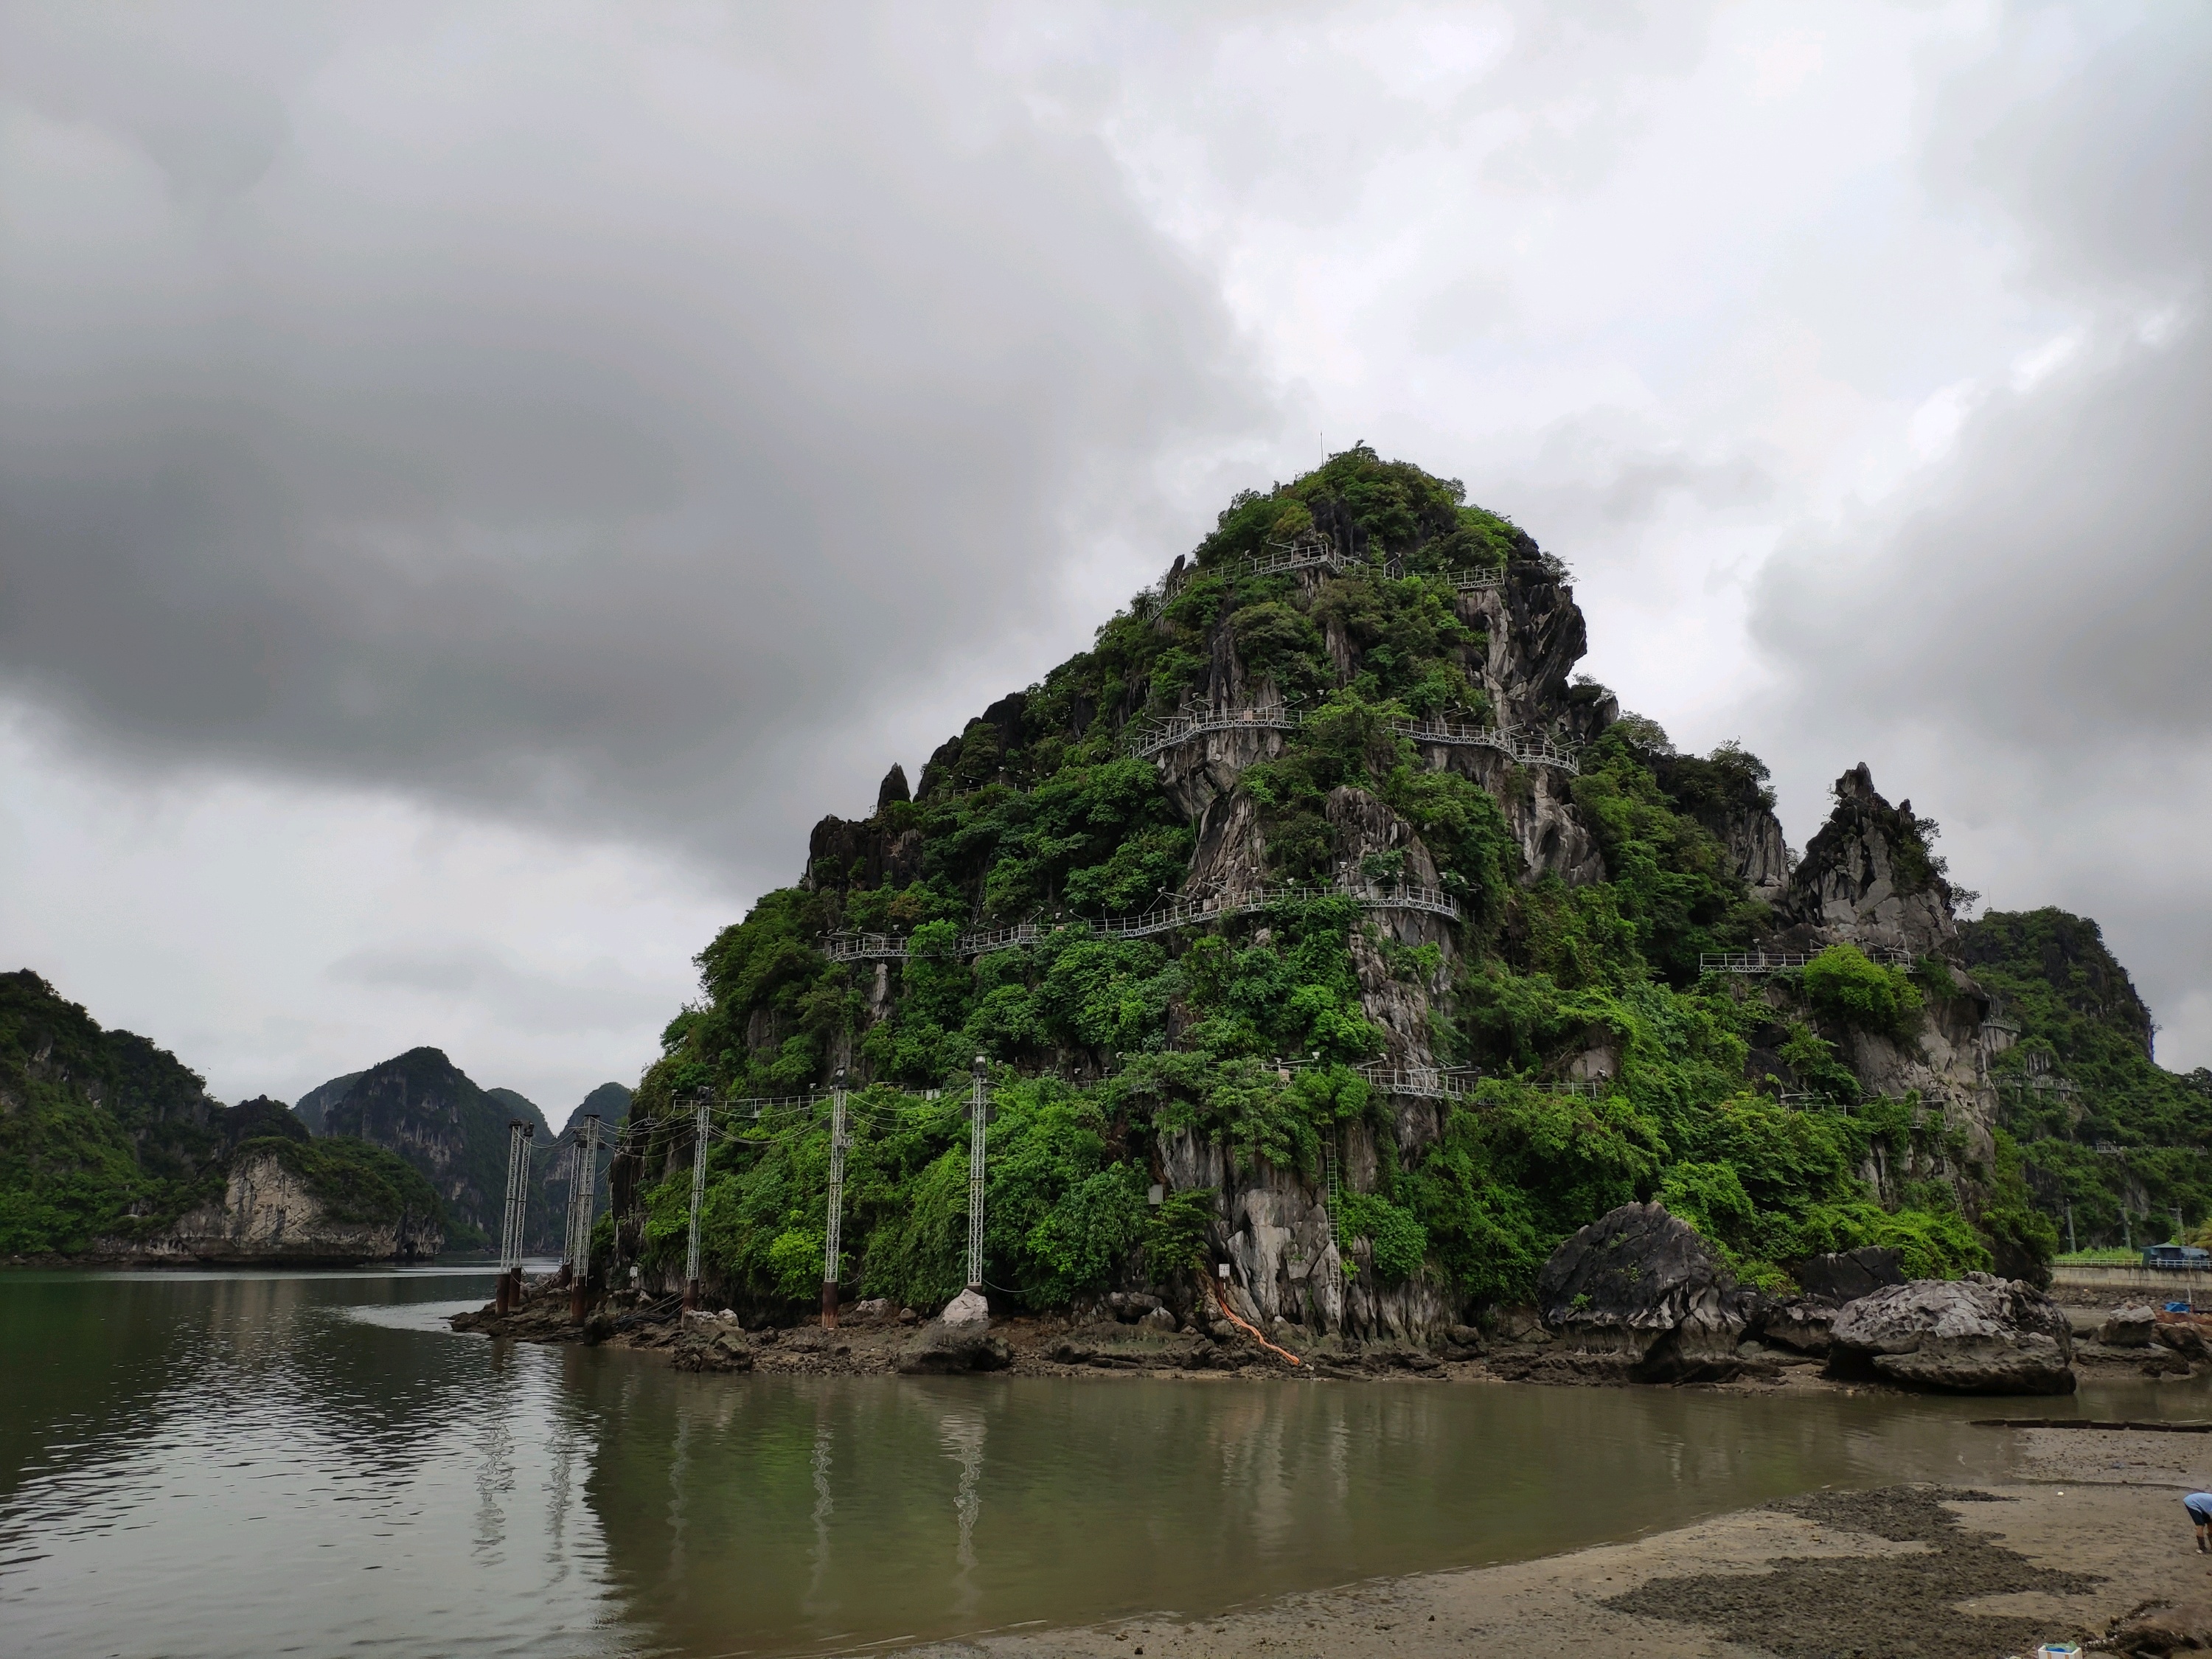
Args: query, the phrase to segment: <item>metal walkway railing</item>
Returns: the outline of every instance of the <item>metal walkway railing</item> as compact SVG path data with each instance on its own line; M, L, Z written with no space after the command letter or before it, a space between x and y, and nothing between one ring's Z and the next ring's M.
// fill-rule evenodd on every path
M1390 722L1391 732L1421 744L1484 748L1504 755L1518 764L1549 766L1571 775L1578 775L1579 763L1576 748L1548 732L1522 728L1496 728L1432 718L1419 720ZM1184 712L1134 727L1127 737L1130 752L1137 758L1149 757L1211 733L1235 731L1297 731L1313 716L1280 705L1255 705L1223 709Z
M1454 897L1440 890L1401 884L1394 886L1282 887L1263 889L1249 895L1179 900L1134 916L1100 919L1072 918L1056 922L1026 922L994 929L969 930L959 934L949 950L915 951L909 934L846 933L826 936L819 947L831 961L903 960L917 954L965 958L1042 941L1060 932L1085 937L1134 939L1210 922L1282 902L1347 898L1365 910L1403 910L1432 914L1457 923L1462 917Z
M1815 951L1743 951L1700 953L1699 964L1700 973L1718 972L1754 975L1802 969L1821 953ZM1863 952L1870 961L1886 966L1911 967L1913 958L1910 951L1889 947L1861 947Z

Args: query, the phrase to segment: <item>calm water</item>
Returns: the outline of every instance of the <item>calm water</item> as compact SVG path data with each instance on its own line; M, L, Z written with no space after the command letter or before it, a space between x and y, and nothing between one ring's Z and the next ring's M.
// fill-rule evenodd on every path
M488 1273L0 1275L0 1650L13 1655L817 1653L1017 1625L1169 1611L1192 1614L1357 1578L1539 1554L1629 1534L1820 1484L2001 1476L2006 1437L1965 1425L1987 1403L1745 1400L1656 1390L985 1378L815 1381L683 1376L646 1355L501 1346L443 1330L441 1315L489 1295ZM2144 1413L2179 1403L2148 1385L2084 1395L2072 1410Z

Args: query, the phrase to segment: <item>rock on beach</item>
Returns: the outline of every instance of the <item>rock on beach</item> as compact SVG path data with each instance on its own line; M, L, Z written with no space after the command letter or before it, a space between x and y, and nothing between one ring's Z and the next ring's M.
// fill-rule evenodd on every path
M1870 1378L1915 1388L1967 1394L2059 1395L2075 1391L2070 1328L2063 1311L2049 1296L2023 1283L1974 1272L1958 1280L1916 1280L1880 1289L1849 1303L1837 1314L1831 1329L1830 1374L1842 1378Z

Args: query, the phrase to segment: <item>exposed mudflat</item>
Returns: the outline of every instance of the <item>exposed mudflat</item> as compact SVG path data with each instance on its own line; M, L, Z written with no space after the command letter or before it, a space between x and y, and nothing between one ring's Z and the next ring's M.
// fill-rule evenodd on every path
M1080 1630L994 1634L915 1651L1018 1659L1143 1655L1151 1659L1322 1653L1351 1659L1497 1653L1527 1659L1608 1654L1663 1659L1972 1659L2033 1653L2039 1642L2098 1638L2147 1605L2203 1603L2212 1594L2212 1558L2197 1554L2178 1497L2208 1480L2189 1460L2212 1456L2203 1436L2095 1431L2031 1431L2021 1436L2031 1480L1977 1490L1908 1486L1807 1494L1666 1533L1545 1559L1346 1587L1196 1622L1166 1614Z

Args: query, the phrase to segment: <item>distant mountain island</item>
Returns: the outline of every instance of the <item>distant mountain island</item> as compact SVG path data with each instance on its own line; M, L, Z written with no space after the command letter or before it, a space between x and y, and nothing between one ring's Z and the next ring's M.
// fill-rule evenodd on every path
M556 1135L538 1105L514 1090L480 1088L436 1048L420 1048L320 1085L289 1106L264 1097L228 1107L207 1095L204 1079L175 1056L136 1033L106 1029L27 969L0 976L0 1256L118 1261L343 1261L407 1259L487 1247L498 1233L511 1118L534 1126L533 1186L526 1240L532 1249L558 1249L568 1200L569 1134ZM611 1082L593 1090L568 1115L571 1127L595 1111L611 1132L627 1117L630 1091ZM608 1133L597 1177L601 1192L615 1136Z

